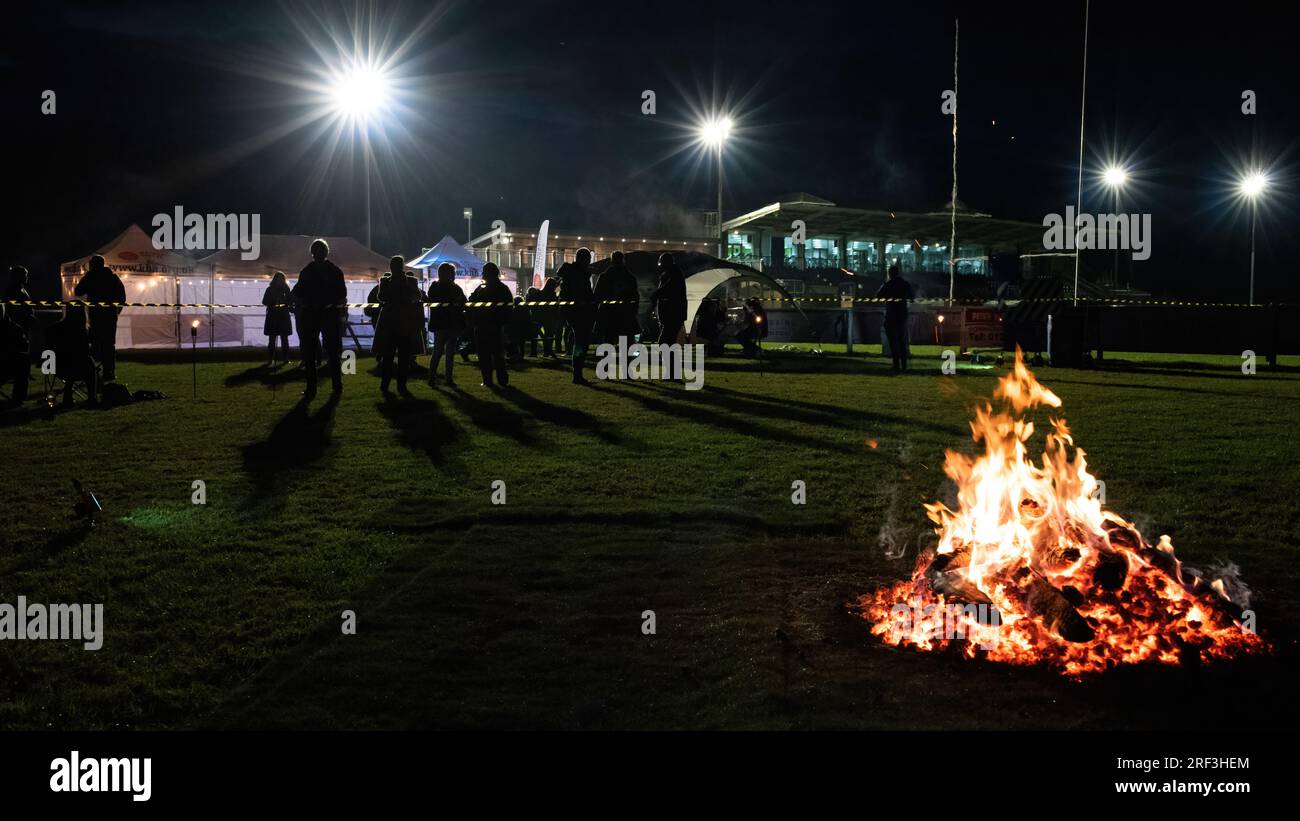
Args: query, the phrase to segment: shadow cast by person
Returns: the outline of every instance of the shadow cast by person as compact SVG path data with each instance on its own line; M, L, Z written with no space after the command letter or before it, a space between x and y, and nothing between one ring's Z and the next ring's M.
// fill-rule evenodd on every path
M429 399L409 397L394 401L381 401L375 404L379 411L389 422L396 432L402 445L411 450L426 454L430 461L453 475L462 476L468 473L465 463L457 454L458 448L455 443L463 437L463 430L444 414L438 402Z
M514 385L500 389L499 393L505 399L540 422L565 427L588 434L608 444L624 444L624 438L618 430L590 414L572 407L566 407L551 403L530 395Z
M223 382L226 387L236 387L255 382L270 387L278 387L292 381L298 381L302 379L302 371L300 367L292 366L283 366L269 367L263 363L226 377Z
M455 396L455 400L470 418L476 427L484 431L498 434L512 439L520 444L531 445L536 442L536 438L527 428L525 417L503 404L483 400L457 386L453 386L449 391ZM504 390L497 388L492 390L493 395L502 396Z
M309 400L301 400L277 422L267 439L245 446L242 451L244 471L254 483L248 502L249 507L275 502L277 508L283 505L284 484L295 473L331 458L336 448L331 438L334 416L339 400L339 394L330 394L328 399L312 414Z

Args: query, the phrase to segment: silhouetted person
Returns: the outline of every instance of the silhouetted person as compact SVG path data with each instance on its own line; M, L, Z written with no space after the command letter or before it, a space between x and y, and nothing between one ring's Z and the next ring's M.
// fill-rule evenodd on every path
M671 253L663 253L658 260L658 267L660 274L658 287L652 292L650 299L660 327L657 343L670 344L676 343L685 323L687 308L687 301L685 279L680 269L676 264Z
M8 281L0 301L7 302L31 302L31 297L27 289L29 276L27 268L21 266L11 266L8 272ZM25 335L29 335L35 311L34 307L30 305L5 304L0 309L0 314L19 326Z
M876 297L891 300L886 306L885 319L883 328L889 344L893 370L898 371L906 370L909 357L908 322L908 300L912 299L913 293L912 286L901 277L899 266L895 264L888 269L888 279L877 292Z
M334 392L339 394L342 390L340 362L342 342L339 308L347 303L347 290L343 272L327 258L330 249L324 239L316 239L310 247L313 260L301 272L291 292L298 303L298 331L303 354L307 385L304 396L310 399L316 395L321 340L323 340Z
M508 342L507 353L510 360L516 362L522 361L525 356L525 344L532 339L535 347L535 334L529 308L524 303L523 297L515 296L513 302L513 307L507 329L507 338Z
M639 305L639 291L636 279L626 266L623 251L615 251L611 258L611 265L598 277L594 293L598 303L596 325L599 341L617 345L619 337L627 337L629 345L641 331L637 316Z
M75 286L74 294L85 298L87 302L110 303L119 303L118 307L92 307L88 309L90 340L93 353L100 365L103 382L115 381L115 348L118 317L122 310L120 304L126 301L125 289L120 277L107 266L103 257L97 254L90 258L90 269Z
M24 329L7 312L0 316L0 387L13 382L8 404L14 407L21 405L27 398L31 362L28 335Z
M424 312L423 297L416 276L406 273L404 259L401 255L390 258L390 273L382 278L377 287L376 300L380 305L376 321L373 349L379 361L382 393L387 394L389 390L393 358L397 359L397 372L398 392L404 396L409 395L407 384L410 363L414 357L425 353Z
M563 325L559 308L553 305L533 305L533 303L549 303L557 300L558 280L553 277L546 280L542 288L530 287L525 295L525 303L530 306L530 317L534 330L534 334L531 340L531 356L537 356L539 336L543 343L543 355L547 357L558 356L561 350Z
M262 303L266 308L264 332L268 338L268 365L274 365L276 358L276 344L278 338L281 343L281 364L288 364L289 356L289 338L293 331L291 306L292 295L284 273L276 271L262 298Z
M439 360L446 359L446 385L454 385L453 367L458 341L466 326L465 311L466 296L455 280L455 268L450 262L439 265L436 281L430 284L427 295L429 303L441 303L429 307L429 327L434 336L434 347L429 369L429 386L435 386Z
M97 404L99 391L98 365L92 354L93 344L87 329L85 314L79 307L70 310L66 309L63 317L48 328L46 334L47 344L54 353L55 375L64 382L63 405L73 404L73 383L80 380L86 382L89 404Z
M475 348L477 353L483 387L493 387L493 373L502 387L508 385L509 379L506 364L503 335L504 326L509 322L513 306L510 289L499 280L499 269L495 263L484 263L482 271L483 283L472 292L469 298L470 303L498 303L488 307L473 307L468 309L467 317L473 330Z
M722 349L721 340L721 328L725 318L718 300L709 298L703 300L697 313L695 336L697 340L703 340L706 352L710 354L718 353Z
M562 315L570 329L573 337L572 350L572 379L575 384L587 384L586 380L582 373L587 351L590 344L595 320L595 307L589 267L591 260L590 249L580 248L575 254L575 262L564 263L556 273L556 277L560 282L558 296L560 300L576 303L561 307Z
M761 301L756 298L750 298L744 302L744 317L741 328L736 335L736 339L742 346L742 352L744 356L754 357L759 355L761 340L767 337L767 318L765 310L762 306Z

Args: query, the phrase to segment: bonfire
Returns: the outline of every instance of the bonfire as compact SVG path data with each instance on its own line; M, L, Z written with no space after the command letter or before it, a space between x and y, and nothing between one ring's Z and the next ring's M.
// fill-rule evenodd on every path
M944 471L957 487L957 510L939 502L925 505L938 542L921 553L911 578L865 596L855 607L871 624L871 632L888 644L923 650L958 650L968 656L1019 664L1040 664L1075 678L1121 665L1145 663L1185 664L1268 650L1268 644L1254 632L1245 591L1229 573L1216 578L1181 564L1167 535L1152 546L1132 523L1105 509L1082 448L1076 447L1064 419L1052 418L1039 463L1029 460L1027 447L1035 429L1026 412L1039 407L1060 408L1061 400L1036 380L1017 351L1013 371L1000 380L994 396L1001 407L988 403L977 409L970 429L983 451L973 456L947 450Z

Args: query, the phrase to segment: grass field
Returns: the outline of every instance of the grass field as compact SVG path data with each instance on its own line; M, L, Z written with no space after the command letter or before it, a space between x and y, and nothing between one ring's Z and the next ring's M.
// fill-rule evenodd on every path
M736 355L709 361L701 392L658 383L604 383L576 389L559 366L533 364L513 373L510 391L480 389L475 368L460 366L461 391L415 383L413 399L382 401L366 358L335 405L325 392L307 408L296 405L302 375L203 357L194 400L188 359L123 362L118 379L172 397L110 410L24 411L0 414L0 601L104 602L107 627L103 650L87 653L75 642L6 642L0 646L0 728L296 727L301 728L1139 728L1209 726L1228 718L1245 728L1297 728L1295 638L1300 622L1300 467L1293 429L1300 410L1300 362L1244 377L1236 358L1107 356L1106 370L1038 369L1039 377L1064 400L1064 412L1115 510L1153 537L1168 532L1185 562L1232 559L1255 592L1259 626L1280 647L1275 656L1204 669L1133 669L1076 684L1039 671L884 648L844 608L860 594L907 575L928 529L921 502L953 495L941 471L945 448L969 449L970 406L990 393L1002 368L972 367L941 377L936 350L923 349L908 375L892 377L878 354L846 354L772 350L763 370ZM71 517L74 477L104 499L104 518L88 532ZM886 559L881 533L908 548L902 559ZM340 634L343 610L357 613L357 635ZM807 484L807 505L790 503L795 479ZM506 505L491 504L493 481L506 482ZM206 483L207 504L191 504L194 480ZM644 610L655 611L657 634L641 633Z

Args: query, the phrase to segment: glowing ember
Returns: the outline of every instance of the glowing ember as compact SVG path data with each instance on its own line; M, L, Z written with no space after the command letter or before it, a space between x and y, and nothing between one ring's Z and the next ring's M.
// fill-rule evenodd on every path
M1052 419L1040 465L1028 460L1026 446L1035 428L1023 413L1038 406L1061 407L1060 399L1034 379L1018 350L1013 372L1001 379L993 396L1005 405L999 412L986 402L971 424L974 442L983 443L983 452L974 458L948 450L944 470L958 488L958 510L939 503L925 505L939 538L936 548L920 556L911 580L875 591L858 602L861 614L872 623L871 632L889 644L930 651L958 645L967 656L1021 664L1044 664L1072 676L1140 662L1178 663L1268 650L1267 642L1237 622L1245 602L1229 600L1223 580L1211 581L1177 561L1168 535L1152 547L1131 523L1104 509L1095 495L1098 486L1063 419Z

